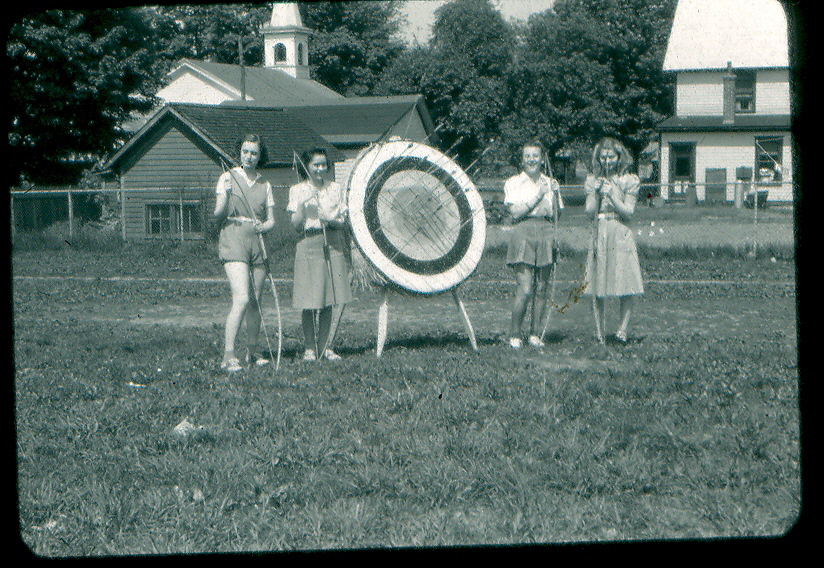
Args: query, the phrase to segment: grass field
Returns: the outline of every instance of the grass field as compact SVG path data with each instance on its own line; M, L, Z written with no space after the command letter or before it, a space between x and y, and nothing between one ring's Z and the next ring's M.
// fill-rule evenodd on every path
M481 348L472 351L449 295L426 298L392 295L387 350L379 360L374 356L377 292L364 290L345 312L338 343L343 362L308 365L297 360L299 315L290 308L290 285L279 281L286 347L280 372L254 368L228 378L216 368L229 296L212 250L201 244L96 246L93 237L80 244L23 243L12 252L19 535L37 556L78 556L460 546L777 536L790 532L800 513L801 497L797 322L791 213L767 209L758 220L759 255L747 258L747 242L728 225L750 226L749 212L642 210L634 223L650 241L638 237L647 290L631 326L628 346L594 343L589 307L570 294L579 275L586 227L580 211L570 210L563 219L566 235L555 300L570 305L554 314L546 349L514 352L502 345L513 287L502 261L500 228L490 228L489 248L475 274L461 287ZM275 252L278 275L288 280L291 262L288 243ZM270 333L275 319L270 295L265 306ZM185 419L195 428L184 436L173 429Z

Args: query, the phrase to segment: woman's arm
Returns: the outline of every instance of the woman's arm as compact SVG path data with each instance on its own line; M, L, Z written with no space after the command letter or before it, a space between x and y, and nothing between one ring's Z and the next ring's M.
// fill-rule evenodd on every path
M601 181L593 176L587 176L585 183L585 190L586 194L585 211L590 218L593 219L599 211L601 197L599 191Z
M215 207L212 215L214 219L221 219L227 215L227 207L231 190L231 187L226 178L225 172L218 180L218 191L216 191L216 198Z
M629 221L634 213L637 199L637 193L640 183L638 179L633 176L629 179L630 186L624 192L615 181L610 184L607 195L612 203L614 208L624 222Z

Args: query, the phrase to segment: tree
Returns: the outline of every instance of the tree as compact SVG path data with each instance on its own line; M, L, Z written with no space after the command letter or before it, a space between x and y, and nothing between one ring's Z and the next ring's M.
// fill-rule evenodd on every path
M15 185L22 180L70 183L87 167L112 150L119 137L118 125L134 111L144 112L151 108L156 81L151 72L151 57L145 46L149 43L150 31L135 10L98 10L87 12L53 10L28 15L11 25L7 46L7 56L9 64L10 166L7 170L10 185Z
M442 125L441 136L446 147L452 147L464 164L469 163L490 144L490 140L500 135L499 124L504 110L502 93L506 87L507 72L511 64L514 37L512 31L499 12L489 0L455 0L439 7L435 12L432 40L429 45L413 48L398 58L382 77L376 94L423 94L435 122Z
M396 37L400 24L399 2L393 0L380 2L351 1L347 2L315 2L299 4L303 25L315 31L310 42L309 59L313 77L322 84L342 94L361 96L370 94L387 66L404 50L404 44Z
M663 60L676 0L558 0L553 9L529 18L519 65L511 73L509 111L504 130L515 132L529 127L555 150L566 145L581 154L603 135L614 135L623 139L634 152L639 153L646 146L658 123L671 113L672 81L662 72Z

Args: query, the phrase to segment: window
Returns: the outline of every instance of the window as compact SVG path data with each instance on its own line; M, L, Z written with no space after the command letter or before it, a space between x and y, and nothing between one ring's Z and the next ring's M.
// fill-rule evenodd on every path
M670 172L672 181L688 181L692 182L694 179L694 161L695 147L694 143L672 143L670 146Z
M285 62L287 53L286 46L282 43L277 43L274 48L274 59L276 63Z
M755 93L756 73L752 70L736 70L735 89L735 113L755 113Z
M302 43L299 43L297 47L297 64L300 65L304 65L304 48Z
M146 225L148 234L160 236L169 235L180 235L182 222L183 233L203 233L203 219L201 203L184 203L181 215L180 204L164 203L146 205Z
M780 182L782 179L782 167L783 139L780 137L759 137L755 139L756 171L756 179L760 181L765 181Z

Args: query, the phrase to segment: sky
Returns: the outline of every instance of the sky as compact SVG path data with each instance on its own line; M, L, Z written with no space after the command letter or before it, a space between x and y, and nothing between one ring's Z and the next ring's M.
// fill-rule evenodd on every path
M402 5L401 10L408 20L408 25L402 36L408 43L412 44L416 41L422 44L428 41L431 31L431 27L434 17L433 13L440 5L445 4L447 0L405 0ZM492 0L507 21L511 18L525 20L533 13L541 12L551 7L555 0Z

